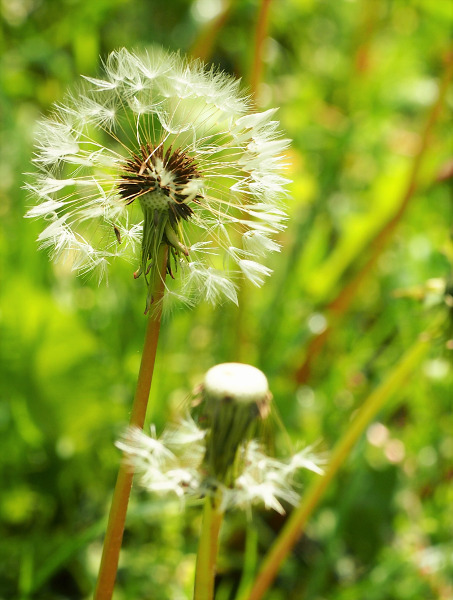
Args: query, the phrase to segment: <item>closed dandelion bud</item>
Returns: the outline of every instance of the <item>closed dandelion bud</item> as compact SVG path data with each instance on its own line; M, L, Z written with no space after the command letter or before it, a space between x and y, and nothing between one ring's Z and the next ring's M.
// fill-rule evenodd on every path
M204 404L204 414L209 431L206 442L205 464L210 477L229 485L234 478L235 471L234 467L239 459L241 445L249 439L254 429L254 424L268 415L269 411L271 398L266 377L261 371L252 366L238 363L224 363L211 368L206 374L203 385L202 392Z

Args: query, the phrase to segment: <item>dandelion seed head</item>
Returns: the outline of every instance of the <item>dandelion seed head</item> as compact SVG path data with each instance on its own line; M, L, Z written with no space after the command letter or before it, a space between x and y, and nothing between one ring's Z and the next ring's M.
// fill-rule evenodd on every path
M150 282L156 269L157 253L162 243L169 248L166 286L176 299L192 304L202 299L215 303L225 299L237 303L236 285L241 274L261 286L271 271L260 263L268 253L280 249L272 237L284 228L286 216L282 207L288 181L282 174L288 142L280 133L274 110L251 113L249 99L241 90L239 80L197 61L192 61L157 48L141 55L121 49L110 54L104 64L104 75L98 78L87 77L38 127L34 162L38 170L26 185L35 203L26 216L44 219L46 226L39 238L42 247L50 249L54 260L65 260L72 269L81 273L97 271L100 278L106 276L112 259L123 258L138 264L135 276ZM230 247L237 247L241 252L229 252Z

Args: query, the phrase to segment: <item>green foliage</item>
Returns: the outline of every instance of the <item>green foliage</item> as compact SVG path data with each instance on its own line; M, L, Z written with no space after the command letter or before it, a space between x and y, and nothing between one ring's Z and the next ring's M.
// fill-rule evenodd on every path
M347 426L351 415L422 331L448 312L430 279L447 278L453 253L447 225L451 217L451 180L438 178L451 156L452 134L446 119L453 100L450 89L417 172L417 187L402 218L344 313L336 317L326 307L363 268L374 236L397 211L405 193L431 106L435 102L445 67L452 17L446 3L421 0L334 2L287 0L271 4L268 36L265 42L263 80L256 100L262 109L279 104L282 124L292 139L288 228L281 237L282 252L273 258L274 275L260 291L245 285L240 311L228 305L177 311L163 323L148 420L160 428L179 413L191 391L208 368L220 361L239 360L256 365L268 375L277 410L271 427L277 445L320 443L320 450L329 452ZM156 43L188 53L219 3L209 0L167 3L123 0L6 1L2 7L0 91L1 133L0 188L0 599L89 599L96 579L106 514L120 456L113 444L127 423L139 362L145 323L143 281L134 281L129 265L116 265L108 287L74 277L37 250L38 224L22 219L28 205L22 174L30 170L35 122L83 74L97 76L99 57L118 47L141 48ZM446 599L453 572L451 463L453 455L452 378L445 332L399 394L398 402L383 411L344 467L267 596L271 600L363 600ZM158 501L136 491L130 509L115 599L190 598L200 518L198 506L182 512L178 503ZM256 533L256 547L247 542L247 569L253 569L253 552L261 559L282 526L281 517L257 511L250 525L242 515L230 515L223 532L217 595L220 600L234 599L244 565L245 531ZM225 25L216 34L211 60L249 82L258 1L234 2ZM307 377L299 377L311 341L328 323L332 327L323 351L312 357Z

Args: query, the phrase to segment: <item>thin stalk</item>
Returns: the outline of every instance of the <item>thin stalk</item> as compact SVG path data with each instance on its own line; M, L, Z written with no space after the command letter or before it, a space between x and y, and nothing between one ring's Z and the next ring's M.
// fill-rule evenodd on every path
M244 553L243 556L243 564L242 573L236 596L236 600L242 600L247 599L253 584L258 560L258 531L254 522L250 520L247 527Z
M213 600L214 594L214 587L219 535L224 513L219 509L217 500L207 497L205 501L203 516L202 527L198 549L195 579L194 600Z
M207 61L211 57L214 45L221 30L227 22L233 8L234 0L224 0L222 4L222 9L216 17L207 23L207 25L201 30L193 44L190 51L191 55L204 61Z
M346 460L351 450L370 422L377 413L390 398L394 394L400 389L406 379L414 370L428 351L431 338L430 334L424 333L419 338L406 353L383 383L369 395L334 450L324 475L313 483L308 490L302 502L286 522L279 536L265 558L248 600L260 600L273 581L282 563L302 534L308 519L321 500L328 486Z
M380 14L380 4L379 0L362 0L358 8L360 16L357 34L357 47L355 53L354 66L357 74L363 75L370 71L370 58L371 48L379 22Z
M93 600L110 600L113 594L127 511L133 477L133 471L130 466L122 462L120 466L111 505L96 588ZM130 426L142 428L144 424L153 374L162 313L162 300L165 288L164 283L166 271L168 249L166 245L161 245L158 256L159 266L153 285L155 309L150 311L148 318L143 350L135 395L130 418Z
M249 76L252 103L257 106L257 97L262 74L263 60L263 53L264 43L268 32L269 18L269 11L271 0L261 0L256 25L254 40L254 49ZM235 329L236 335L234 340L235 352L235 360L245 360L248 353L247 343L249 338L249 330L246 326L247 300L247 292L244 279L243 277L240 281L238 289L238 305L236 315ZM243 227L241 234L246 230Z
M259 86L261 79L263 63L263 56L264 44L268 29L269 11L271 0L261 0L260 8L256 27L255 36L254 53L250 79L250 85L253 99L256 101Z

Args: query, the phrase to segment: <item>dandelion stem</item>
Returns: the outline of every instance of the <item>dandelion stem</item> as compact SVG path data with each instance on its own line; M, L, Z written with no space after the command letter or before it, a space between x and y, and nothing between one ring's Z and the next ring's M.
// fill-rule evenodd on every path
M221 9L216 17L208 22L206 26L200 31L191 48L190 54L195 57L205 61L209 59L211 55L217 38L221 30L227 22L234 4L234 0L223 0Z
M94 596L94 600L110 600L113 594L129 499L133 477L133 471L130 466L123 462L120 466L111 505L97 584ZM155 310L150 311L148 319L143 350L135 395L130 418L130 426L143 428L148 402L153 374L160 327L162 308L162 300L165 288L164 283L166 271L168 249L166 245L161 245L158 255L159 266L153 283Z
M264 45L268 29L269 12L271 0L261 0L255 34L255 38L253 62L251 71L250 84L253 99L256 101L259 86L261 79L263 63L263 55Z
M253 55L249 75L252 102L256 107L263 68L263 55L264 45L268 31L269 19L269 12L271 0L261 0L258 13L255 31ZM238 297L238 302L235 327L236 334L235 339L235 356L236 360L246 359L248 352L249 331L246 326L247 300L247 292L244 279L242 278L239 284L237 293ZM241 237L246 229L242 226Z
M218 542L220 529L223 519L223 511L219 510L218 501L214 498L206 497L205 502L203 516L202 526L197 557L194 594L194 600L212 600L214 596L214 586L216 566L216 561L218 550Z
M354 445L372 419L390 397L399 390L406 379L417 366L430 347L431 334L423 333L406 353L383 383L369 395L334 450L324 476L316 480L308 490L302 502L287 521L275 543L265 558L248 600L260 600L273 581L282 563L294 545L301 535L309 517L319 503L330 483L344 463Z

